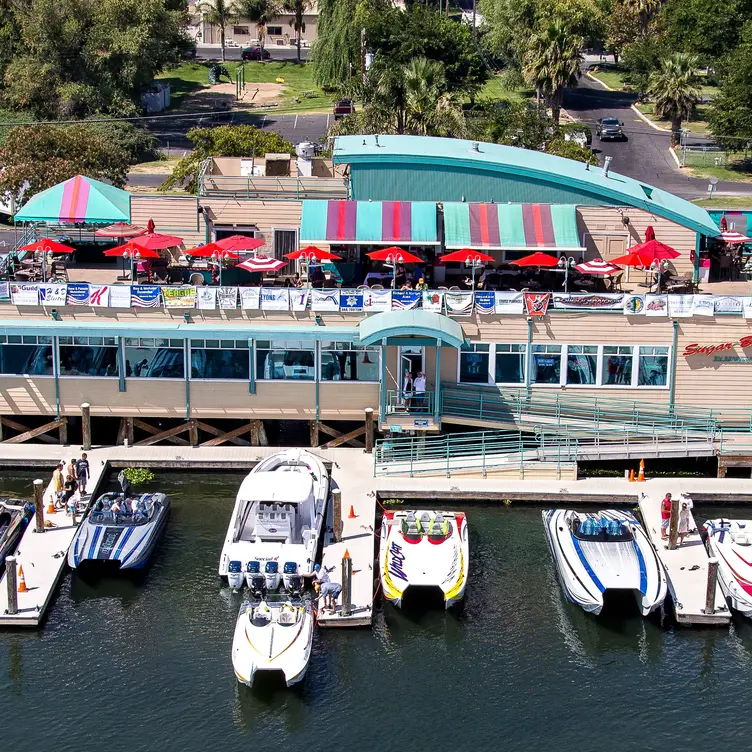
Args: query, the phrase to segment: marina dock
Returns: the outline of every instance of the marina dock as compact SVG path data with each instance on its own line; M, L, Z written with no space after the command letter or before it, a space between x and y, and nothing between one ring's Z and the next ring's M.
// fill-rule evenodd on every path
M712 612L706 612L706 596L708 585L708 568L709 558L698 531L696 522L690 513L690 530L695 531L685 537L684 543L673 550L669 550L668 541L661 538L661 519L660 504L665 493L652 492L640 494L639 507L647 534L667 572L669 581L669 593L673 601L677 622L684 624L711 625L724 625L729 623L731 615L720 587L715 583L715 599ZM667 489L674 495L678 495L676 489Z

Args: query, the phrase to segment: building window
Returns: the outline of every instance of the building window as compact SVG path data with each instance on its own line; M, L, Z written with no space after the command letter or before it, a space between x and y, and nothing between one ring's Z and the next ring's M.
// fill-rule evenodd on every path
M534 345L533 350L531 368L531 383L546 384L560 384L561 380L561 361L562 345Z
M148 338L125 338L125 376L129 378L154 378L181 379L185 378L184 355L184 344L182 339Z
M566 383L569 385L597 385L598 346L586 345L571 345L567 347L567 364Z
M639 352L638 386L666 386L668 379L669 357L669 348L660 346L656 347L644 347L640 346Z
M617 385L628 386L632 384L633 346L603 346L603 370L602 383L605 385Z
M380 377L379 370L379 348L360 345L347 341L322 341L320 357L320 377L322 381L363 381L378 382Z
M236 36L247 36L249 33L249 26L233 26L233 34Z
M250 356L248 340L230 340L206 339L206 340L191 340L191 379L246 380L250 379Z
M497 344L495 347L495 382L499 384L524 384L525 374L526 345L522 344Z
M300 380L313 381L315 377L315 355L313 342L297 341L263 340L256 340L256 374L258 379L269 380Z
M119 377L119 366L117 337L102 337L60 336L59 341L59 376Z
M267 26L267 36L282 36L282 26Z
M297 248L298 242L297 230L293 229L279 229L273 228L273 250L275 258L282 258L285 254L294 252Z
M11 375L49 376L53 375L53 353L51 336L15 335L0 336L0 373Z
M484 344L463 344L460 353L460 368L459 379L460 383L489 384L490 360L490 345Z

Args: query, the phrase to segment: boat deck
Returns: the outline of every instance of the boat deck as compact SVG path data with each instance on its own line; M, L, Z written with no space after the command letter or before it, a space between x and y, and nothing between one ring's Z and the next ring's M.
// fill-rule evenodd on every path
M696 531L686 537L683 545L678 546L675 550L668 550L668 541L661 539L661 524L660 503L666 492L658 493L652 490L648 493L641 493L638 503L647 534L667 572L669 583L669 593L672 598L677 621L684 624L715 625L725 625L729 623L731 616L720 587L716 584L715 597L715 605L713 613L705 613L705 607L709 558L698 531L695 520L690 516L690 530ZM679 493L676 489L669 489L674 497Z

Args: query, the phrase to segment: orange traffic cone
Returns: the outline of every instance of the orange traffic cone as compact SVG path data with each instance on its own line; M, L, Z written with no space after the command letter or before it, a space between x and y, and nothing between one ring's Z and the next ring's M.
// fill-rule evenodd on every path
M49 514L55 514L56 512L53 500L51 498L47 506L46 513Z
M635 474L633 469L630 469L629 474L629 479L628 477L629 482L635 482Z
M356 514L354 512L354 507L351 505L348 517L349 518L351 519L356 518Z
M18 593L25 593L29 592L29 591L25 582L25 578L22 566L19 565L19 570L18 577L19 581L18 586Z
M639 470L637 478L638 483L639 482L644 482L645 480L644 463L644 459L640 460Z
M344 555L343 554L343 559L349 559L350 557L349 551L350 550L346 549Z

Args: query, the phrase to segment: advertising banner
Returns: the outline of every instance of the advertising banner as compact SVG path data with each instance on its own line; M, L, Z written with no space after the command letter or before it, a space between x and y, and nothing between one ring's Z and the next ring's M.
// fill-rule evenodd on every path
M160 307L161 297L161 287L154 285L133 285L130 287L131 295L131 306L135 308L156 308Z
M305 311L308 305L310 295L310 291L307 287L302 289L290 289L289 292L291 303L292 311Z
M522 315L524 311L524 294L520 292L508 291L497 292L495 294L495 313L505 315L507 314Z
M256 287L240 287L239 289L241 305L242 310L258 310L260 307L260 288Z
M471 316L473 308L473 293L470 291L445 291L444 297L447 315L459 317Z
M217 296L218 287L202 286L197 288L196 307L202 310L212 310L216 308Z
M180 286L170 287L164 286L162 290L163 299L165 308L194 308L196 301L196 286Z
M369 312L379 312L391 310L391 295L392 291L389 289L378 290L371 289L363 291L364 295L364 311Z
M25 283L14 283L10 283L10 289L11 301L13 305L39 305L39 290L37 284Z
M345 313L354 312L363 312L364 300L363 290L343 290L340 295L340 311Z
M233 310L237 308L238 294L238 288L234 286L223 286L217 288L217 296L219 308L223 310Z
M131 308L131 291L129 285L111 285L109 292L109 307L122 308Z
M714 316L715 309L715 305L713 296L705 295L693 295L693 316L703 316L710 317Z
M261 309L265 310L286 311L290 310L289 290L285 288L261 288Z
M49 284L43 284L39 286L39 291L41 304L45 306L65 306L67 297L67 284Z
M651 295L646 295L645 315L649 317L666 317L668 314L668 295Z
M426 291L428 290L422 292L422 308L425 310L430 312L441 313L443 309L443 291Z
M526 312L528 316L536 316L541 317L546 315L552 297L552 293L535 293L523 292Z
M422 292L417 290L394 290L392 293L392 310L409 310L419 308L422 298Z
M596 294L586 293L579 294L575 293L554 293L552 297L552 306L556 309L579 309L602 310L622 310L624 303L624 295L611 293Z
M474 292L475 300L475 310L480 314L492 314L495 310L495 295L494 291L479 290Z
M678 295L680 294L673 294L669 296L668 315L673 318L691 318L693 314L693 302L694 296L690 294Z

